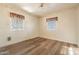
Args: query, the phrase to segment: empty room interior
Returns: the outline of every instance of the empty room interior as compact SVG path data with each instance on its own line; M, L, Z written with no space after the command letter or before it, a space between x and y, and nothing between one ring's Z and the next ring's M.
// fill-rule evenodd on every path
M79 4L77 3L0 3L0 55L79 55Z

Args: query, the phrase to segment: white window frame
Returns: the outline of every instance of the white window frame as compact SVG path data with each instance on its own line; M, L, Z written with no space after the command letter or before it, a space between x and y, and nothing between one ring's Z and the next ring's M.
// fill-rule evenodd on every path
M56 27L57 23L57 18L56 17L54 18L48 18L49 20L47 22L47 27L48 31L55 31L57 26Z
M52 31L56 30L56 21L48 21L48 30Z
M21 23L22 27L20 28L14 28L13 25L13 20L14 19L10 18L10 27L12 31L20 30L24 30L24 24L24 20L20 20L23 21L22 25ZM19 26L17 25L16 25L17 27Z

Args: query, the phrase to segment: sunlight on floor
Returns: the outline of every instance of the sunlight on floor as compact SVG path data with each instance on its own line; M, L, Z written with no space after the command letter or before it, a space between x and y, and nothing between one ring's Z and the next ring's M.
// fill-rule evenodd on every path
M63 46L61 52L61 54L70 55L79 55L79 48L70 47L64 46Z

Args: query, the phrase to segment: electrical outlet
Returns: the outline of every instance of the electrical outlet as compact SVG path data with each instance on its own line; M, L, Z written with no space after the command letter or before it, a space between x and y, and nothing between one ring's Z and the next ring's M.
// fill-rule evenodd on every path
M9 41L11 41L11 37L10 36L6 39Z

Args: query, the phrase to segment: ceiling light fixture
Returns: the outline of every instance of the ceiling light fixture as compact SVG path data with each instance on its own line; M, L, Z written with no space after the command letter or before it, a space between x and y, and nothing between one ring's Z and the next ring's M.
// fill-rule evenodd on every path
M42 3L41 2L40 7L44 7L44 3Z

